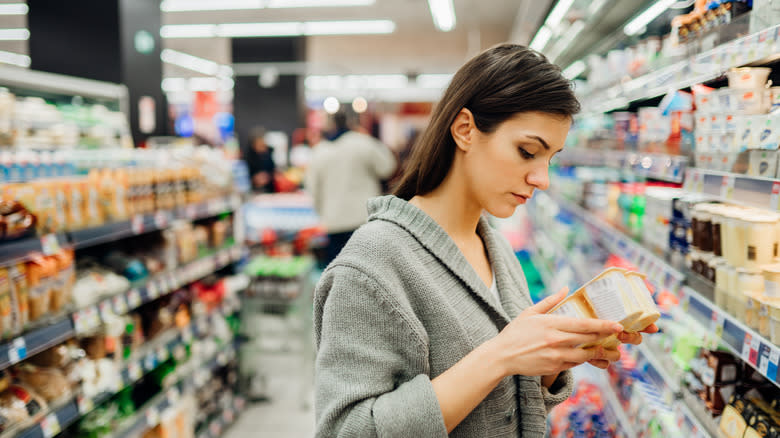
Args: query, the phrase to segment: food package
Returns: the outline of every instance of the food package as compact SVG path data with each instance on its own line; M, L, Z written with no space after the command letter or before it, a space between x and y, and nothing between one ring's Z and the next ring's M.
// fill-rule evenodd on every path
M34 322L49 312L51 300L51 296L57 271L56 262L51 258L40 255L34 255L27 265L27 269L29 289L28 304L29 302L29 320Z
M56 264L57 268L56 280L55 281L56 286L52 292L50 304L50 310L53 312L59 312L65 305L71 301L72 293L75 282L75 270L74 263L75 255L72 249L67 249L59 252L52 257Z
M0 200L0 238L8 240L22 237L33 233L37 224L37 220L36 216L25 208L21 203L11 200Z
M11 283L12 283L9 272L7 268L0 268L0 336L2 339L6 339L16 334L16 328L14 322L13 307L14 301L12 298L13 293Z
M27 275L27 268L25 262L9 267L9 272L11 280L12 293L11 297L13 301L12 306L14 313L14 334L20 333L27 325L29 321L29 289Z
M45 400L26 385L17 383L10 385L8 389L0 394L0 413L9 420L9 424L23 424L30 419L38 416L49 407Z
M105 220L101 206L100 198L99 183L94 175L85 179L80 182L81 191L84 197L84 226L97 226L103 224Z
M26 183L34 187L34 194L35 198L33 210L37 216L37 220L38 229L41 234L56 232L59 228L57 221L55 198L55 194L52 188L52 183L48 181L36 181L38 182Z
M23 364L14 370L15 377L21 382L41 396L48 402L59 400L70 395L71 391L70 384L63 371L57 368L49 368L39 367L28 364Z
M627 331L637 331L642 330L657 320L660 315L644 282L644 277L640 274L631 272L618 268L608 268L565 299L548 313L577 318L596 318L614 321L621 323ZM619 343L615 334L595 344L610 348L616 347ZM589 344L583 347L593 346Z
M67 210L66 214L67 220L67 224L66 229L71 230L78 230L84 228L86 224L86 209L84 187L81 180L69 180L63 184L67 202Z

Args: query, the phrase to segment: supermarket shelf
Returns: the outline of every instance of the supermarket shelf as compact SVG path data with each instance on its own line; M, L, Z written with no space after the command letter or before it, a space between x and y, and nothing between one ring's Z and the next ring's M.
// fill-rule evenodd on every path
M582 220L588 226L595 237L604 243L609 250L635 265L639 271L646 274L649 282L658 287L662 287L673 292L678 291L685 278L684 274L673 267L663 258L656 255L621 232L614 228L584 209L556 195L548 194L560 207Z
M583 106L586 112L601 113L625 107L631 102L651 98L665 94L671 89L680 89L719 78L730 68L757 62L768 59L780 49L780 26L774 26L768 29L734 40L702 53L692 58L684 60L634 79L594 93L585 101Z
M1 252L0 253L0 266L7 266L17 264L27 260L32 253L37 253L50 254L58 248L67 245L69 241L67 236L62 232L57 234L51 234L44 236L35 236L27 237L12 241L0 243Z
M682 427L686 430L693 431L693 438L710 438L714 436L711 430L703 425L699 418L692 412L702 403L697 400L688 399L683 396L684 392L680 385L680 379L673 377L675 373L657 359L660 355L654 349L643 343L636 347L640 357L644 358L648 365L647 375L656 387L660 389L664 400L673 407L678 426Z
M230 248L226 248L169 272L161 274L149 281L145 287L133 289L67 315L47 325L33 329L15 339L0 343L0 370L4 369L79 334L87 333L99 327L105 314L123 314L159 297L174 291L181 286L190 283L227 266L243 257L243 248L237 245Z
M237 194L196 204L189 205L172 211L161 211L154 214L144 215L138 215L129 220L116 222L82 230L74 231L67 233L60 233L29 237L7 242L0 242L0 266L7 266L25 261L33 253L51 254L57 252L59 248L71 246L79 249L113 241L124 238L167 228L173 220L196 220L215 216L228 211L235 211L240 208L241 200Z
M138 382L143 376L152 371L171 357L182 359L186 353L184 347L192 342L193 338L205 336L207 333L199 329L204 323L202 319L192 323L184 329L171 329L146 345L136 354L125 362L120 372L121 382L117 388L117 392ZM73 424L98 406L110 399L115 393L106 392L91 399L82 395L78 395L50 412L38 422L15 435L16 438L50 438ZM216 367L215 363L226 363L223 358L235 354L235 346L224 349L210 360L208 370L212 370ZM209 319L234 314L238 305L227 303L221 310L204 318Z
M174 220L196 220L215 216L228 211L235 211L240 207L241 201L238 195L218 198L205 202L194 204L168 211L164 210L151 214L133 216L131 220L121 221L69 233L71 243L78 249L96 245L136 235L166 229Z
M778 194L780 194L780 180L767 178L749 176L724 172L693 168L686 170L684 189L689 192L702 194L716 200L775 211L778 210Z
M601 372L597 372L598 376L597 381L598 386L602 389L602 394L606 400L606 402L621 428L625 433L627 438L635 438L637 435L630 420L626 415L625 409L620 402L613 387L608 380L605 373Z
M69 318L64 318L48 325L42 326L12 340L0 344L0 370L7 368L27 358L43 351L72 337L75 333L73 327Z
M9 67L1 67L0 72L0 83L7 87L13 87L66 95L123 102L128 99L128 88L124 85L111 83L39 71Z
M164 392L152 399L132 417L125 421L119 427L110 437L115 438L126 438L138 436L148 427L152 427L158 424L160 419L160 414L170 407L176 404L182 394L190 391L197 387L196 377L204 373L212 374L214 370L226 364L236 354L234 346L230 346L215 354L210 358L195 366L184 366L176 372L178 378L177 382L164 389Z
M218 417L209 422L205 429L201 433L197 435L197 438L219 438L229 427L233 425L237 418L244 410L246 406L246 402L242 396L234 396L230 404L229 408L222 412L222 414Z
M686 168L688 164L688 157L684 156L653 153L641 152L574 148L565 150L559 155L559 162L563 165L577 165L609 167L627 170L649 178L675 183L682 183Z
M213 254L203 257L178 268L158 274L146 282L145 286L131 289L123 293L104 299L97 303L74 312L72 316L74 331L77 335L89 333L99 327L106 315L123 315L140 306L172 292L184 285L189 284L221 269L243 258L243 248L239 245L233 245L232 247L220 249Z
M775 345L769 340L752 330L694 290L688 287L682 287L681 308L709 330L716 338L720 338L721 344L727 348L735 355L751 366L780 388L780 375L778 371L780 364L780 346Z

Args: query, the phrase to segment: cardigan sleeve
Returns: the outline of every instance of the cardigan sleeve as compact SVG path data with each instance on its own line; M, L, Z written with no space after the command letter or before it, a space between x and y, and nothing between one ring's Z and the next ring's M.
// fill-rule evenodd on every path
M446 437L447 433L438 401L427 372L427 344L419 333L413 330L408 312L404 312L397 301L383 291L377 283L359 270L344 266L332 266L324 274L315 292L314 315L317 356L315 364L316 437L395 437L399 436Z
M549 389L542 385L541 389L546 411L549 414L554 407L568 399L571 395L573 390L573 379L571 371L567 370L559 374L559 375L553 384Z

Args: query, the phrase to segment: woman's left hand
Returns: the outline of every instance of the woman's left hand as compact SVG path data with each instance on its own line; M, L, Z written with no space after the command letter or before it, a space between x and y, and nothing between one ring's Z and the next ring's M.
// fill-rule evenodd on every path
M652 334L658 332L658 327L654 324L652 324L640 332L633 333L625 332L618 334L618 339L621 343L637 345L641 344L643 338L641 333L645 333ZM619 354L615 355L616 350L605 350L604 359L594 359L589 361L590 364L598 368L605 369L609 366L611 362L619 360L620 356Z

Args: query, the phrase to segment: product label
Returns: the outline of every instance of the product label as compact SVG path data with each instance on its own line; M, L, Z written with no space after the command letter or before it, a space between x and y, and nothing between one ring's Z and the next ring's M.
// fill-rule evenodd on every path
M44 438L51 438L55 436L61 432L60 425L58 419L54 413L51 413L41 420L40 425Z
M754 246L748 245L747 248L747 260L755 261L756 259L756 247Z
M628 316L626 305L623 299L623 291L629 290L630 286L626 281L622 273L611 273L593 282L585 288L585 292L592 304L597 317L601 319L616 321L622 320Z

